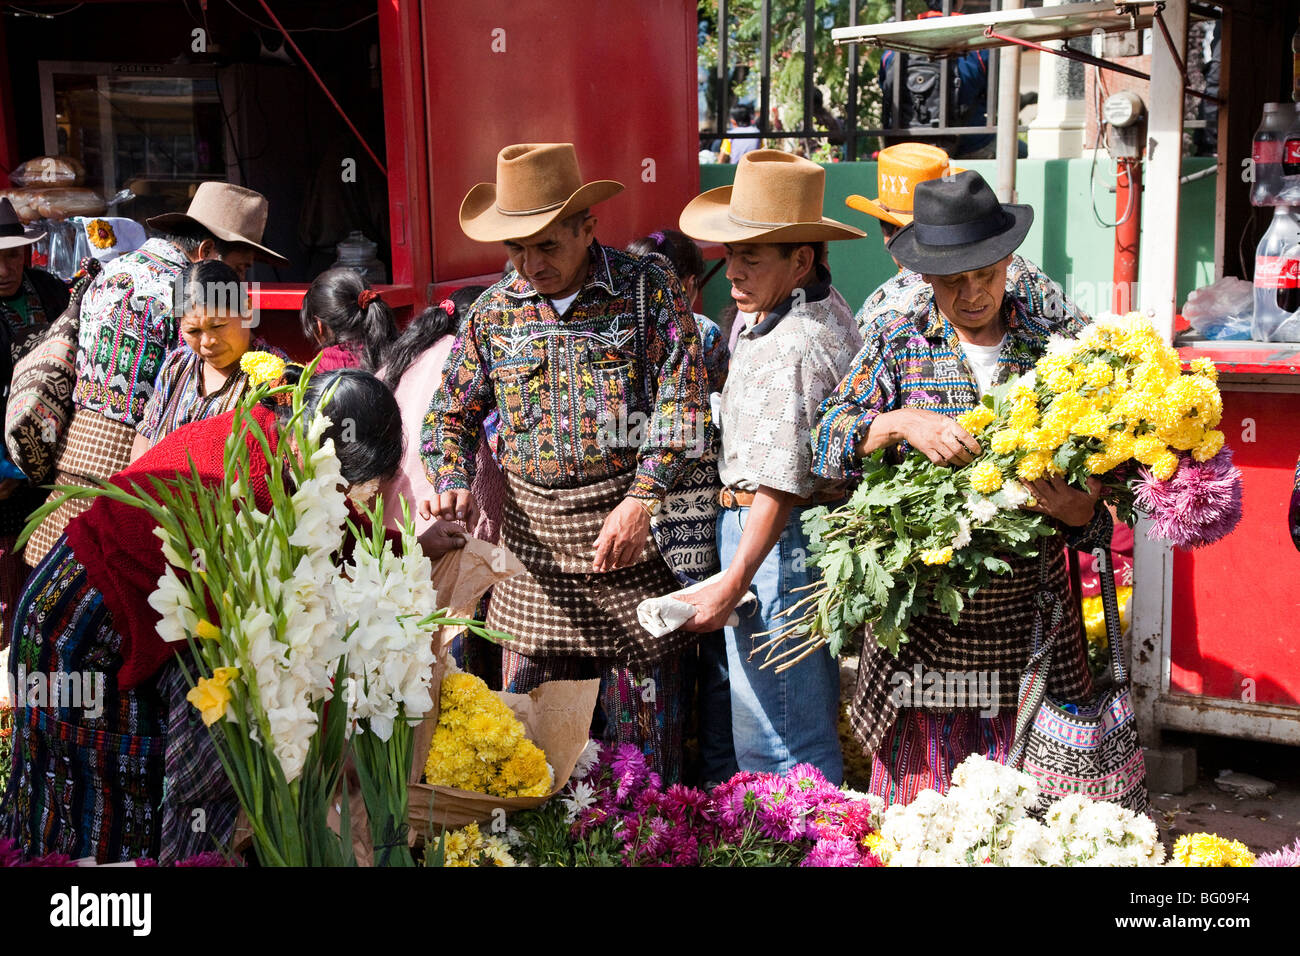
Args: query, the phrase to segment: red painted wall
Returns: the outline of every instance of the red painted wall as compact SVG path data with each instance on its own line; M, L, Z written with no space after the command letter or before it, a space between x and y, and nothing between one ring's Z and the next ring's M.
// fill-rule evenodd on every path
M1300 626L1300 556L1289 537L1287 516L1297 451L1300 447L1300 394L1225 391L1222 426L1244 478L1243 519L1234 533L1217 544L1192 552L1175 551L1170 685L1172 692L1241 700L1247 679L1252 680L1256 702L1300 705L1300 644L1295 635ZM1246 418L1254 421L1254 442L1242 441Z
M476 3L422 2L433 230L433 279L437 283L499 271L506 258L501 246L471 242L460 232L457 209L473 184L495 180L495 156L504 145L525 142L574 142L585 180L614 179L626 185L624 193L596 207L598 240L618 247L656 228L675 226L680 209L698 192L696 56L697 9L694 0L482 0Z

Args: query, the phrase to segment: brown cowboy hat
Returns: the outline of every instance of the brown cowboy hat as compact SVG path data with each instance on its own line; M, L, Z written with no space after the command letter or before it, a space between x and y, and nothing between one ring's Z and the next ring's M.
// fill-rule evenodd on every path
M496 182L476 184L462 201L459 214L462 231L471 239L483 242L496 242L530 237L569 215L586 209L621 192L624 187L620 182L604 180L583 184L574 146L567 143L517 144L504 147L498 154Z
M908 142L887 147L878 153L878 198L874 200L856 194L848 196L845 202L847 206L897 226L905 226L913 220L913 196L916 186L923 182L959 173L963 169L950 165L949 154L939 147L919 142Z
M679 217L679 229L696 240L726 243L755 243L812 242L860 238L866 235L863 231L822 215L824 191L825 170L816 163L783 151L763 149L746 153L738 164L733 185L712 189L691 200Z
M31 245L45 238L46 233L28 234L11 201L7 198L2 198L0 202L0 249L16 248Z
M276 264L288 264L286 258L260 244L267 220L268 202L264 196L255 191L227 183L209 181L199 184L186 213L167 213L147 219L146 224L152 228L162 230L187 222L197 223L225 242L238 242L252 247L259 253L258 258Z

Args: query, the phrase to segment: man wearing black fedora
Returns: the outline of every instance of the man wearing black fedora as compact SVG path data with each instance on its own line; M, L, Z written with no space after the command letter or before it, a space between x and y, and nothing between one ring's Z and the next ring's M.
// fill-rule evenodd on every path
M895 462L914 449L938 464L965 464L982 453L981 444L954 420L975 406L991 387L1030 370L1046 352L1049 336L1075 337L1087 323L1073 313L1045 314L1041 299L1028 302L1006 290L1007 268L1034 221L1030 206L1001 204L979 174L968 171L919 184L914 192L914 221L895 235L888 250L906 268L921 274L931 288L878 320L846 378L822 405L813 444L816 474L835 479L860 476L863 457L887 448ZM911 631L913 638L895 658L869 640L865 642L851 712L852 726L863 751L873 757L871 790L890 802L907 802L921 789L947 790L953 769L971 752L1004 762L1013 736L1019 679L1028 657L1039 594L1050 592L1064 609L1064 640L1056 652L1051 692L1063 699L1081 699L1091 691L1078 603L1071 598L1062 545L1085 550L1109 542L1112 519L1096 494L1078 490L1046 473L1036 480L1002 489L1002 507L1030 507L1053 518L1059 535L1044 542L1038 557L1006 557L1012 570L969 596L956 624L946 615L926 613ZM944 707L905 708L891 696L892 676L915 667L989 674L996 712Z

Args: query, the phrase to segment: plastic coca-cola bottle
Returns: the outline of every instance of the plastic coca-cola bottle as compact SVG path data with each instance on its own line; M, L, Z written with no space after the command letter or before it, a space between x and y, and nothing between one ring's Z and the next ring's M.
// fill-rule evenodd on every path
M1294 206L1279 205L1275 207L1274 217L1257 248L1254 277L1255 305L1252 323L1252 338L1259 341L1273 341L1277 329L1300 308L1300 219Z
M1294 103L1265 103L1262 122L1253 139L1252 152L1254 181L1251 192L1251 203L1256 206L1271 206L1277 204L1282 187L1282 162L1284 142L1295 117Z

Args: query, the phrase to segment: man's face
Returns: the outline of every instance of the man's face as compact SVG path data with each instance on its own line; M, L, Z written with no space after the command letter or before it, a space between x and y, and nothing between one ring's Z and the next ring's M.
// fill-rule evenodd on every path
M562 221L553 223L545 230L530 237L505 241L505 245L511 264L542 296L563 298L575 293L580 289L587 276L589 261L588 249L594 236L596 221L594 217L587 217L575 231Z
M749 313L766 313L792 294L811 267L812 249L803 245L787 258L776 244L744 244L725 245L727 256L726 276L732 283L731 295L739 310Z
M924 279L932 286L936 304L939 310L955 327L968 333L977 333L989 329L998 319L1005 292L1006 277L1011 258L1007 256L1003 260L981 269L947 276L925 274Z
M7 298L16 294L21 286L23 272L26 262L28 246L21 246L14 248L0 249L0 297Z
M247 272L254 260L254 250L244 247L237 247L220 257L221 261L232 269L236 274L240 282L245 281Z

